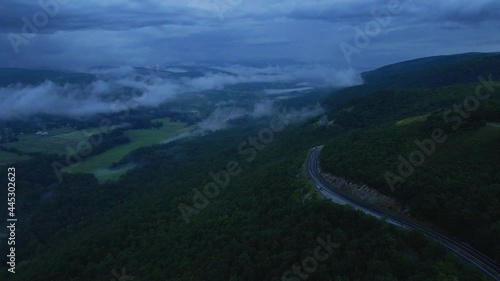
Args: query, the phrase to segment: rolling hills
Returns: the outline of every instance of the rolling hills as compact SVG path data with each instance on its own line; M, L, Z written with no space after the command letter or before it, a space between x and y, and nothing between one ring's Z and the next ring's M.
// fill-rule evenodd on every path
M202 136L141 148L123 160L124 164L138 164L115 182L100 184L92 174L65 174L63 182L57 182L50 165L61 156L39 154L16 164L17 173L24 176L18 182L20 219L19 254L22 258L13 280L110 280L113 270L126 269L127 274L145 280L296 280L301 276L290 274L313 254L321 238L339 245L306 276L310 280L437 280L490 280L482 273L419 233L403 231L387 223L368 216L347 206L339 206L321 197L305 174L304 165L309 149L324 144L321 166L327 171L355 182L363 183L410 206L410 216L434 225L483 251L498 260L499 214L500 190L498 174L500 145L498 88L474 110L458 124L454 108L476 92L479 74L462 81L468 70L452 72L444 84L434 84L435 78L422 73L409 84L405 79L416 72L442 73L452 65L464 63L482 69L495 68L493 53L491 61L481 54L441 61L425 60L416 68L414 62L400 64L393 72L386 69L370 73L366 84L333 92L324 103L330 107L329 119L333 122L326 126L319 125L317 118L303 124L288 125L268 142L259 142L259 136L270 124L266 117ZM441 128L447 136L414 172L391 190L384 176L386 171L397 173L401 154L405 158L420 147L414 141L432 139L435 128ZM186 223L181 206L192 207L190 221ZM239 172L229 178L223 176L228 167L236 167ZM443 115L451 109L452 122L446 122Z
M495 241L500 237L500 173L500 131L498 127L500 107L500 86L498 82L500 63L498 54L468 55L452 58L424 59L417 65L413 62L382 68L368 74L368 83L362 87L368 88L371 84L383 85L384 89L340 104L329 116L346 132L334 138L326 145L322 155L323 166L332 173L356 182L366 184L380 192L393 196L410 207L411 216L431 223L446 230L451 234L480 249L491 257L500 260L500 249ZM438 142L434 140L435 133L442 135ZM423 81L420 86L414 81ZM387 80L378 81L376 77Z

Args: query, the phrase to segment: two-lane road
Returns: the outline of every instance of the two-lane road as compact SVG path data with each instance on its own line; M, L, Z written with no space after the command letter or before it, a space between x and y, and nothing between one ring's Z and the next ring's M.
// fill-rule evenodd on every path
M500 267L494 261L475 249L465 244L448 237L433 229L421 223L396 213L365 202L364 202L349 195L328 183L322 176L319 169L319 154L323 146L312 148L307 164L307 172L309 176L315 183L322 193L336 202L342 204L348 204L366 213L379 218L385 218L387 222L398 226L407 230L420 231L427 236L435 240L489 275L496 281L500 281Z

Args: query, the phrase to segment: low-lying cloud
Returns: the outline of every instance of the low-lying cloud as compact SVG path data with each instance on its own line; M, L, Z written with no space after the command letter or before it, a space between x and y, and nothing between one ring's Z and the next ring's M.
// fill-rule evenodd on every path
M216 131L227 127L229 122L233 120L241 118L249 114L245 109L233 107L219 107L209 115L210 116L198 124L199 128L206 131Z
M48 81L36 86L16 85L0 88L0 119L8 119L25 118L35 115L44 114L77 117L102 113L112 113L125 106L142 107L153 107L161 105L176 98L181 94L202 92L209 90L222 90L227 86L239 84L260 82L266 83L311 82L309 84L334 87L342 87L360 84L362 81L359 75L352 70L339 71L328 67L315 65L311 66L272 67L260 68L237 66L222 67L222 71L208 69L203 76L195 77L185 76L170 78L166 74L167 68L157 68L149 70L146 74L131 67L93 69L91 72L98 78L93 82L86 85L67 84L61 85L52 81ZM220 112L227 119L240 112ZM181 68L175 68L175 73L180 74L189 73ZM262 108L255 108L256 112L251 114L258 116ZM229 120L217 119L215 123L224 122ZM208 122L205 126L210 129Z
M291 123L299 123L311 118L318 116L324 113L324 109L319 105L303 107L299 109L281 108L273 102L269 100L266 100L255 104L252 110L248 110L232 106L221 106L212 112L208 117L198 124L199 129L203 131L215 131L224 129L230 126L230 121L245 117L256 119L260 118L264 118L272 116L279 111L282 116Z
M99 98L106 93L102 91L108 91L108 86L100 82L93 83L85 87L81 88L75 85L67 84L62 86L50 81L47 81L37 86L25 86L19 85L2 88L0 88L0 119L22 118L40 114L50 114L54 115L79 116L111 111L111 107L109 103Z

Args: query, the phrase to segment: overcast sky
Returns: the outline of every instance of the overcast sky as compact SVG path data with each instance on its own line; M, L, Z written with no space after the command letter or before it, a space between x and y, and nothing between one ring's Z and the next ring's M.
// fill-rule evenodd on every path
M450 0L446 1L422 0L215 0L39 0L0 0L0 67L14 67L70 69L83 69L97 65L144 65L198 63L213 64L249 64L322 63L341 69L352 67L359 70L419 57L467 52L485 52L500 51L500 0ZM387 15L379 18L373 14Z

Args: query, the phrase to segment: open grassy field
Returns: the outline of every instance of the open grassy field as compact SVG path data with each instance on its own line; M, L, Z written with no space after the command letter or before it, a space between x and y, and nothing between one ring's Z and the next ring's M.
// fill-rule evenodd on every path
M426 120L429 115L428 114L426 115L416 116L404 119L397 122L396 125L398 125L398 126L410 124L416 122L422 122Z
M191 130L191 128L187 128L185 123L177 122L171 122L169 118L161 118L152 120L153 122L160 121L165 125L158 129L145 129L124 131L124 134L131 139L131 142L126 144L115 147L100 154L86 158L83 162L76 166L66 169L65 172L76 173L92 173L101 181L114 180L134 167L132 166L122 167L118 169L108 169L112 164L119 161L128 154L138 148L160 143L187 131ZM83 130L76 130L72 128L59 128L61 129L50 130L48 136L40 136L33 134L27 134L19 136L19 142L13 143L3 144L5 147L14 148L27 153L35 152L60 154L65 156L68 147L75 151L79 142L86 139L90 136L101 132L101 128L94 128ZM0 164L8 164L27 159L27 156L18 156L17 154L8 152L0 152Z
M39 152L48 154L53 153L63 155L67 153L66 147L69 147L73 149L76 149L78 143L83 140L94 134L101 132L101 128L94 128L83 130L77 130L70 128L62 128L48 131L49 135L47 136L40 136L33 134L27 134L19 136L19 142L4 144L5 147L11 148L15 148L21 151L29 153L34 152Z
M0 151L0 165L5 165L14 163L18 161L26 160L30 158L29 156L20 156L15 153Z
M66 169L65 172L76 173L93 173L100 181L104 181L117 178L128 171L131 167L127 167L119 169L108 169L113 163L117 162L131 152L139 148L161 143L162 142L177 135L190 130L184 123L176 122L171 122L168 118L153 120L164 122L164 125L158 129L150 129L130 130L123 133L131 139L130 143L118 146L104 152L98 155L92 156L86 159L80 164L74 167Z

